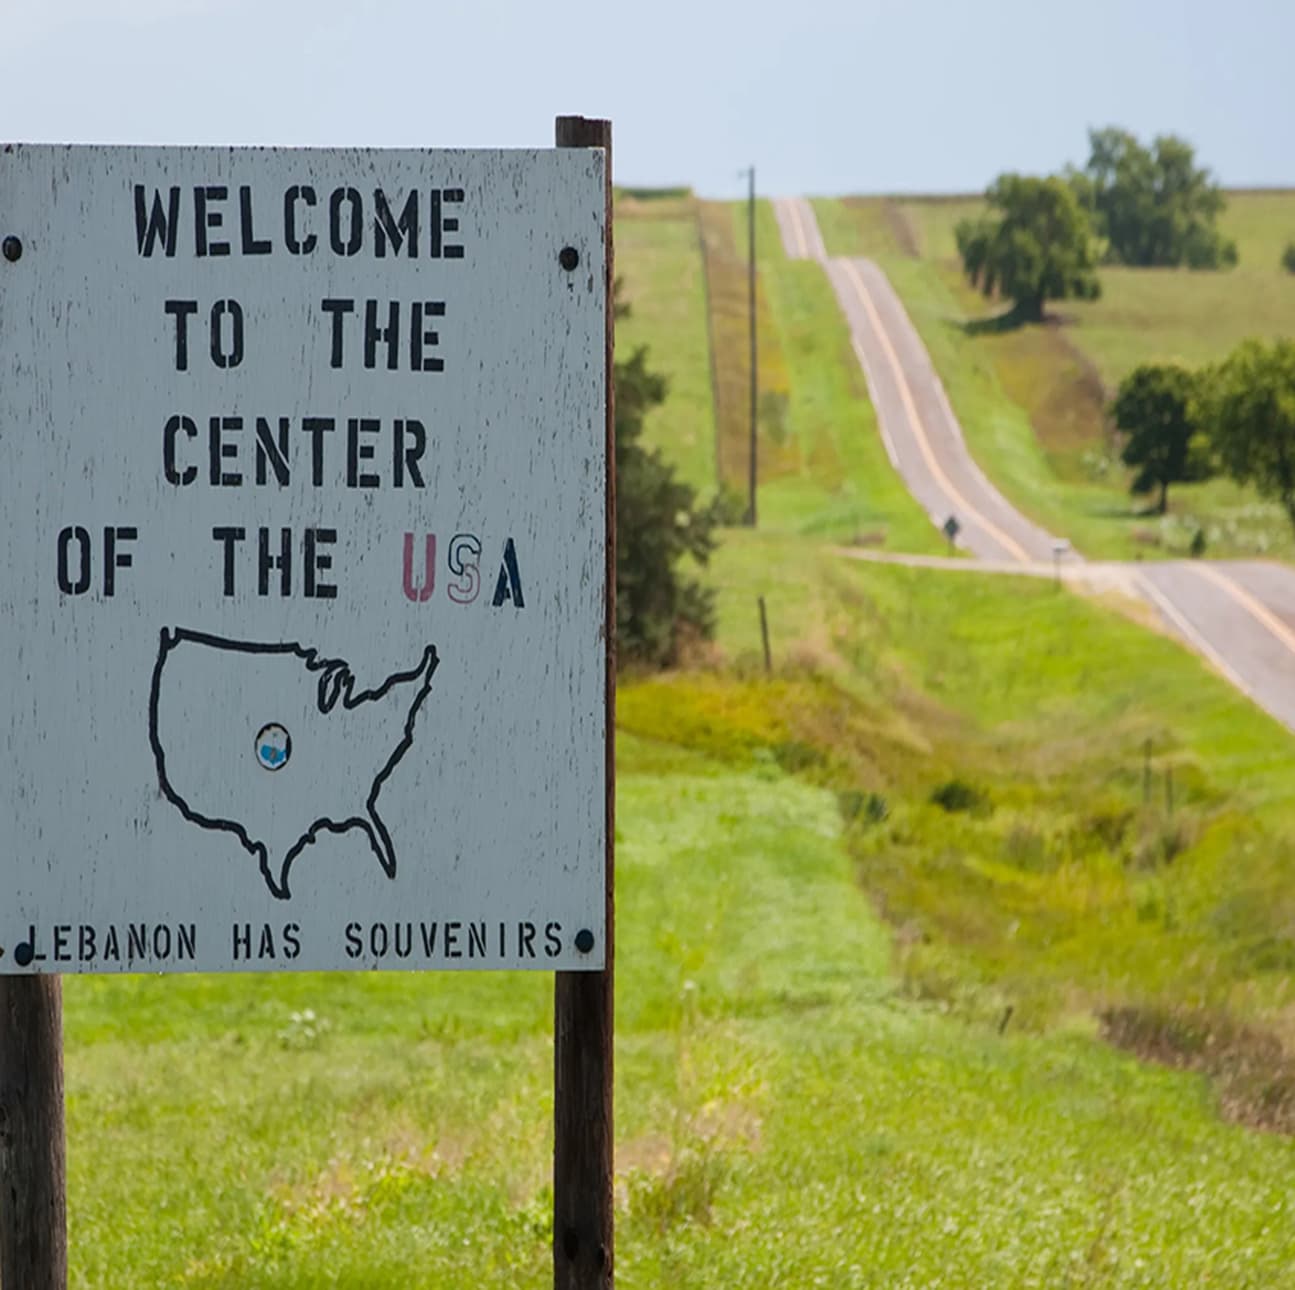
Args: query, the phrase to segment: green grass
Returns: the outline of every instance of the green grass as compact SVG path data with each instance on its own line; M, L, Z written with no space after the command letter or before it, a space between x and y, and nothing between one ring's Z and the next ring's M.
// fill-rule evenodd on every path
M688 193L671 193L661 196L619 194L615 213L616 264L624 301L630 305L630 314L617 325L617 344L622 358L644 343L649 347L651 368L664 374L669 383L668 403L649 412L644 432L646 444L660 448L675 466L680 477L706 496L717 488L715 421L709 354L704 273L702 265L696 201Z
M775 658L784 669L809 668L832 679L831 693L810 688L778 702L784 724L749 737L845 792L882 795L888 805L885 822L849 834L866 881L897 926L907 929L916 977L973 1000L992 1010L1012 1003L1020 1015L1054 1020L1074 1006L1089 1014L1122 1005L1216 1008L1281 1028L1295 948L1293 737L1175 642L1048 583L845 563L811 547L735 536L718 556L721 628L743 669L758 664L754 597L766 596ZM984 798L989 810L948 813L932 801L942 786L957 782ZM1146 747L1151 747L1151 800L1143 800ZM1174 780L1172 813L1165 804L1168 776ZM661 721L684 722L662 706Z
M835 793L787 776L763 744L714 741L710 757L669 739L621 737L617 1030L618 1284L629 1287L1165 1285L1275 1286L1295 1257L1288 1203L1290 1143L1221 1125L1206 1085L1194 1077L1143 1067L1078 1032L1039 1037L950 1022L941 1003L910 1001L888 969L889 937L861 894ZM66 986L73 1286L350 1287L547 1286L551 988L548 977L447 975L74 979ZM767 710L762 684L682 677L625 689L626 723L651 726L662 706L689 705L692 687L728 689L731 709ZM790 677L788 692L820 684Z
M862 372L851 348L849 334L830 286L818 264L790 260L784 255L771 205L762 201L757 208L757 262L763 298L768 302L773 339L785 376L785 394L775 407L767 405L761 426L762 465L759 504L761 526L771 531L806 534L897 550L939 553L945 542L910 495L886 457ZM745 212L734 206L731 211L738 254L745 258L747 245Z
M719 471L725 487L741 502L743 513L749 492L751 396L751 284L745 251L739 251L731 205L703 201L700 212L717 415ZM755 284L756 350L758 417L781 419L789 399L789 378L762 275L757 273ZM770 444L765 442L756 462L760 478L771 470Z
M1106 417L1106 403L1118 380L1138 362L1174 358L1196 365L1220 358L1244 335L1295 334L1295 280L1277 264L1286 223L1295 224L1295 194L1237 194L1232 197L1225 225L1240 244L1241 267L1229 274L1104 268L1102 300L1055 306L1061 324L969 335L961 324L994 312L960 277L952 233L957 220L977 210L976 199L854 199L816 204L830 250L876 257L891 276L935 361L976 457L1015 504L1046 527L1070 537L1085 554L1113 558L1185 554L1198 528L1205 532L1209 554L1295 556L1295 541L1279 508L1224 480L1171 489L1171 514L1164 518L1147 513L1147 502L1130 498Z

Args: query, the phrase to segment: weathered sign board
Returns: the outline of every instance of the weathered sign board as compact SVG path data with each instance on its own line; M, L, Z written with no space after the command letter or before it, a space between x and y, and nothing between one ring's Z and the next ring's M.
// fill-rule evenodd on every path
M604 950L606 597L605 160L600 150L506 151L270 150L13 146L0 151L0 731L0 972L602 967Z

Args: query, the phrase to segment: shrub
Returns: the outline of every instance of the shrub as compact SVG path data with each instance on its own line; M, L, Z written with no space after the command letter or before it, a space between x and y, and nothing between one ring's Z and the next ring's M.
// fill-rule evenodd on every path
M617 476L617 639L621 659L663 668L675 663L686 641L711 638L714 628L713 594L687 573L687 564L704 565L715 544L714 530L721 515L721 502L702 507L693 488L679 479L658 450L644 447L641 437L647 413L666 399L666 380L647 367L647 349L640 347L627 359L615 363L616 468ZM629 307L616 300L616 315L624 318Z
M961 779L955 777L936 787L930 795L930 801L950 813L987 813L991 806L988 797L983 791Z

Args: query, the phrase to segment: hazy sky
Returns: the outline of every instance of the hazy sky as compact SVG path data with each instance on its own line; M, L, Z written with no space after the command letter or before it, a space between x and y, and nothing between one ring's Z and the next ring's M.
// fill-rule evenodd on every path
M326 144L430 146L546 146L558 111L613 118L618 181L645 184L687 182L717 197L741 191L738 169L754 161L765 193L978 189L1003 168L1041 172L1084 157L1087 126L1118 122L1144 135L1168 130L1186 135L1226 184L1295 184L1294 2L1290 0L1097 0L882 0L715 3L677 0L441 3L271 0L0 0L0 138L26 141Z

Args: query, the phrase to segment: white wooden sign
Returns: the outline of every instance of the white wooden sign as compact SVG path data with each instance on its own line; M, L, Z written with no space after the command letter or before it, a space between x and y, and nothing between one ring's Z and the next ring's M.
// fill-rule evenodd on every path
M601 151L371 151L12 146L0 149L0 727L0 972L480 968L592 969L603 966L605 605L604 162Z

